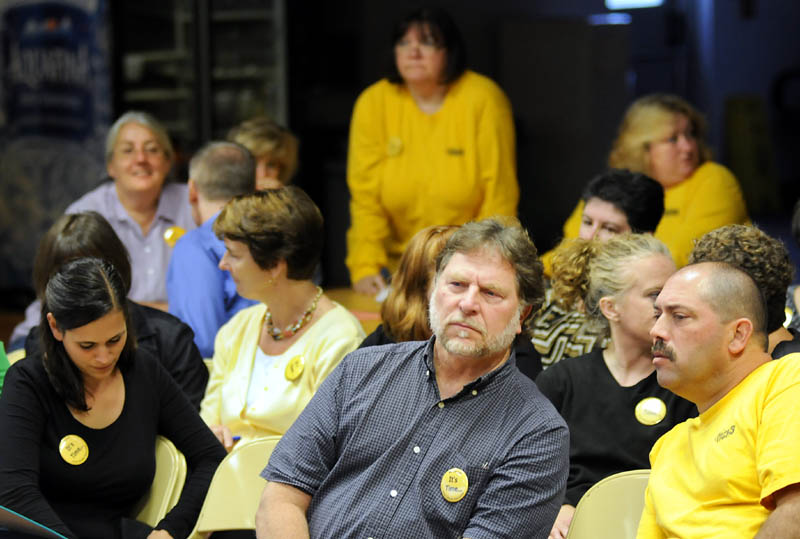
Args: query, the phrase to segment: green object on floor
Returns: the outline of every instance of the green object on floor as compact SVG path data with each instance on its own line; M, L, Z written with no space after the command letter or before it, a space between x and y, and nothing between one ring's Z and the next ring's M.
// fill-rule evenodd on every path
M9 366L9 362L5 353L4 345L2 341L0 341L0 394L2 390L5 374Z

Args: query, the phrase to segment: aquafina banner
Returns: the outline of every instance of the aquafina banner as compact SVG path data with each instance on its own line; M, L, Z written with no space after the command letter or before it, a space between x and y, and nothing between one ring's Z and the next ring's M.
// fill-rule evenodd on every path
M106 0L64 0L58 1L0 0L0 238L0 288L29 286L33 259L39 238L68 204L98 184L104 176L103 139L110 123L112 105L107 5Z

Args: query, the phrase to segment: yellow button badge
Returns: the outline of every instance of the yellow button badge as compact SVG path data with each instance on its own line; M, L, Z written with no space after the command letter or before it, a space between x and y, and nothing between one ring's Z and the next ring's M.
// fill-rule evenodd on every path
M469 488L469 484L467 476L465 472L458 468L450 468L443 476L441 480L440 486L442 494L445 500L449 502L457 502L465 496Z
M398 137L390 137L387 142L387 147L386 149L388 156L393 157L398 155L402 152L403 148L403 144L402 140Z
M660 398L654 397L649 397L641 400L635 407L635 417L641 424L649 426L658 424L666 416L666 405Z
M304 368L304 358L301 354L292 358L288 363L285 369L285 378L290 381L294 381L298 379L303 372Z
M59 452L63 460L69 464L74 465L79 465L83 463L87 460L89 451L86 442L78 435L71 434L63 437L59 444Z
M164 231L163 238L166 243L169 247L174 247L176 243L187 231L181 227L177 226L171 226Z

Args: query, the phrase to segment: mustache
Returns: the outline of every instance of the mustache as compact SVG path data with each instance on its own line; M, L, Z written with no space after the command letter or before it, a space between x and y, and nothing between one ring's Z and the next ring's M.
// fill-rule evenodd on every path
M654 354L658 353L674 361L674 352L666 344L662 339L657 338L651 348L651 353Z
M466 325L484 335L486 334L486 329L481 325L475 321L457 314L452 316L448 319L446 323L449 324L458 323Z

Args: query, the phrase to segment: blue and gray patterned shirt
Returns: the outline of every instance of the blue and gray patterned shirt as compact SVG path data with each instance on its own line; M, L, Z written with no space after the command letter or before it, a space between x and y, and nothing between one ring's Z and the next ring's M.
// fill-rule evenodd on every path
M386 538L430 538L469 537L475 539L505 537L547 538L562 501L568 472L568 431L565 423L532 381L517 370L514 353L504 365L467 385L456 395L442 402L434 375L433 338L426 342L410 342L360 349L348 355L327 379L277 446L262 474L265 479L293 486L313 496L307 512L311 537ZM452 502L444 499L445 476L452 478L454 468L465 473L468 485L463 498Z

